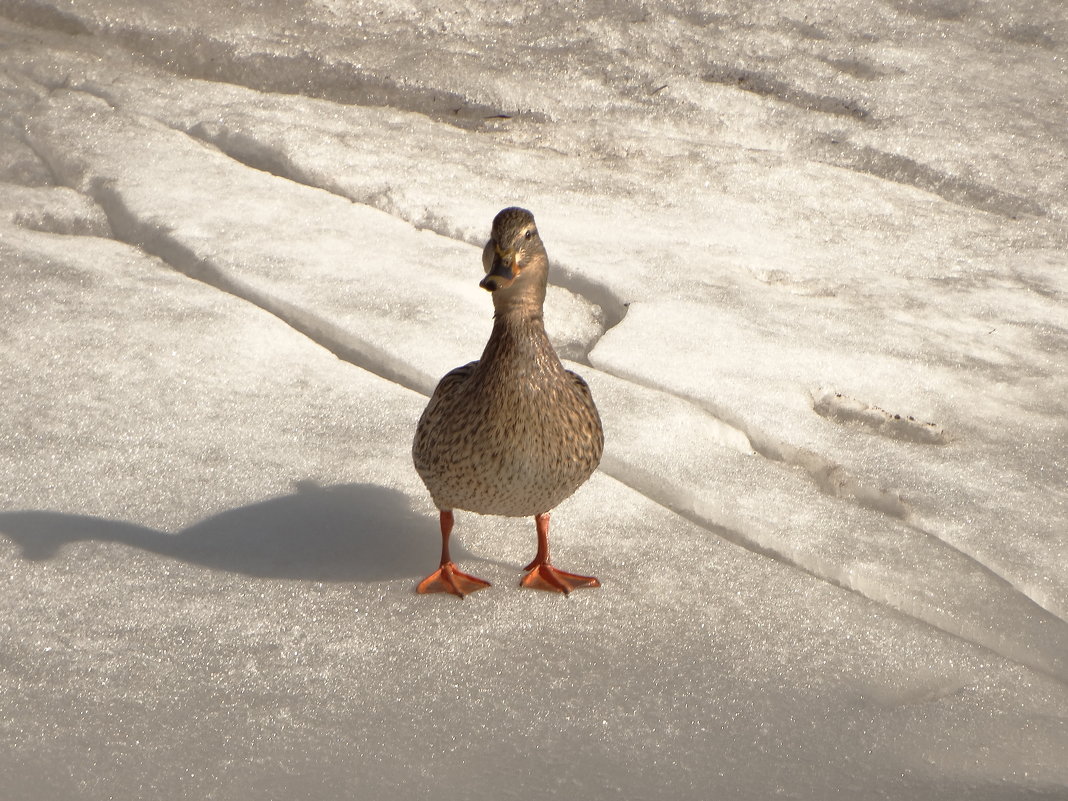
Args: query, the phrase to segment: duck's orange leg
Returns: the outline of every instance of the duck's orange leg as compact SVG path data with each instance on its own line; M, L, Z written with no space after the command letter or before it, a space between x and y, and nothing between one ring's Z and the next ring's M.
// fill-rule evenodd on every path
M439 569L417 585L417 592L422 593L449 592L462 598L475 591L491 586L489 582L459 571L451 560L449 552L449 539L454 522L452 510L442 510L440 514L440 525L442 537L442 555Z
M522 587L567 593L574 589L586 587L593 588L601 586L599 581L596 577L580 575L560 570L550 564L548 536L550 515L546 513L535 516L536 527L538 536L538 551L533 561L523 569L529 572L521 581Z

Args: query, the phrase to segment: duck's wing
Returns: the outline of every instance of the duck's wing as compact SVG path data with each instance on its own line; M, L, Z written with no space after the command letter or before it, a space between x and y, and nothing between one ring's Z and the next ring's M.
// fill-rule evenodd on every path
M580 413L578 418L580 422L575 433L579 435L585 435L592 448L592 453L591 457L594 465L598 464L603 450L604 440L603 428L597 408L588 385L582 377L571 371L565 371L570 382L575 390L584 413Z
M468 380L478 365L477 360L448 372L438 383L417 424L413 445L413 457L417 469L421 476L433 460L434 442L443 426L448 427L450 402Z
M480 362L476 360L460 367L455 368L442 377L435 389L431 397L430 403L432 404L441 397L449 395L457 387L467 381Z
M581 399L590 406L595 408L592 394L585 380L575 372L569 370L565 370L568 377L579 392Z

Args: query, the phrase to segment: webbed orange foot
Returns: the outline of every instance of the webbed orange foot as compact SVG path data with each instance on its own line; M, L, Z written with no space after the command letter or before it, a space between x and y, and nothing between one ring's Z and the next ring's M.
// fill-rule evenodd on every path
M489 582L459 571L449 555L449 540L454 523L453 510L440 510L440 526L442 538L442 549L439 569L418 584L417 593L424 594L442 592L452 593L462 598L471 593L491 586Z
M415 591L422 593L451 593L461 598L489 587L489 582L457 570L455 565L451 562L444 562L438 569L421 581Z
M467 595L474 592L491 586L489 582L459 571L453 562L442 562L438 570L419 583L417 592L423 594L441 592L447 592L463 598Z
M529 573L520 581L522 587L556 592L569 593L572 589L583 588L595 588L601 586L599 580L595 577L576 574L560 570L545 562L539 563L535 562L528 566Z

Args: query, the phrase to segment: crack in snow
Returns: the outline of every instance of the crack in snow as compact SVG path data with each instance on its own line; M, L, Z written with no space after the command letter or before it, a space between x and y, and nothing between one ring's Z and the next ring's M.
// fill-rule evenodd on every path
M107 181L93 181L91 185L91 194L104 210L116 235L119 239L159 258L177 271L253 304L276 317L317 344L333 353L339 358L413 391L426 394L425 381L420 374L378 347L341 328L332 322L298 305L256 289L227 275L208 260L201 258L175 238L142 222L125 204L120 194Z
M236 162L250 168L262 171L291 182L326 192L354 203L373 208L407 223L417 230L429 231L444 238L481 248L485 242L466 236L444 218L424 208L421 214L412 213L398 206L387 193L376 191L355 193L328 181L318 180L296 165L284 151L249 136L236 135L216 123L199 122L185 129L171 125L166 121L157 119L160 123L208 144ZM550 284L566 290L580 297L596 309L601 329L583 344L581 353L574 357L576 361L587 365L589 354L605 334L622 321L626 313L626 304L620 301L608 286L587 277L553 259Z
M911 514L909 506L897 492L868 486L849 474L843 466L812 451L794 446L785 441L757 428L746 421L738 414L710 403L706 399L675 391L633 374L617 371L604 366L593 365L598 369L617 378L684 400L699 408L716 420L737 430L747 437L756 452L769 460L801 468L822 492L833 497L851 499L862 506L901 520L908 520Z
M852 501L859 506L887 516L929 539L935 547L951 552L973 568L1011 590L1049 618L1061 624L1066 623L1049 604L1043 603L1043 593L1002 573L979 558L959 548L921 525L914 517L912 508L899 492L868 486L853 476L841 465L813 451L797 447L756 428L732 413L711 405L703 399L667 389L633 375L623 375L603 367L596 368L619 379L683 400L704 411L713 419L737 430L748 439L756 453L767 459L803 470L821 492L831 497ZM875 586L866 581L865 587L853 586L855 578L843 573L836 579L841 570L840 565L812 562L804 555L785 554L777 544L764 545L764 534L758 529L743 531L727 527L713 514L700 508L700 500L674 490L656 489L662 482L620 462L609 474L641 493L697 523L706 523L709 530L726 536L731 541L760 553L782 559L799 568L879 602L900 610L887 593L892 587ZM944 626L927 619L926 614L905 610L909 614L958 636L963 636L950 622ZM927 424L917 423L921 431L927 431Z
M827 164L926 191L953 203L1013 219L1025 216L1048 217L1049 211L1038 202L942 171L903 155L887 152L868 146L863 146L827 137L815 145L814 158Z
M837 116L845 116L863 122L872 122L871 113L856 101L833 96L813 93L767 73L754 70L718 64L711 64L708 71L701 77L704 81L736 88L761 96L771 97L777 100L802 109Z
M599 469L628 488L695 525L755 554L769 558L925 624L962 641L986 648L1011 661L1031 668L1061 683L1068 684L1063 658L1034 654L1025 647L1017 645L994 629L965 626L950 613L929 604L906 603L894 597L896 587L879 585L854 574L842 566L789 553L777 545L761 542L758 536L724 525L700 509L694 498L655 476L616 460L607 454ZM1032 617L1046 621L1050 626L1063 626L1063 622L1023 594L1013 585L987 567L930 534L937 545L962 556L996 583L1008 589L1032 607Z
M427 394L426 382L422 375L406 366L373 344L362 340L331 322L297 305L259 291L227 275L208 260L201 258L167 231L143 222L127 207L121 195L108 180L97 177L88 182L87 191L81 191L59 172L48 155L38 147L31 136L25 135L24 142L37 156L48 171L55 185L67 187L95 202L105 215L114 239L158 258L171 269L250 303L273 315L317 344L335 354L338 358L420 394Z

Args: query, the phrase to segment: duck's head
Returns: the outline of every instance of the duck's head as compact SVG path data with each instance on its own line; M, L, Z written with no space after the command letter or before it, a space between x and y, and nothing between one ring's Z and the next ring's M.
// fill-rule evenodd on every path
M546 252L536 227L533 215L524 208L510 207L499 212L494 219L489 240L484 248L483 262L487 275L480 283L481 287L493 293L495 307L509 306L521 300L536 303L539 307L544 298L548 266Z

